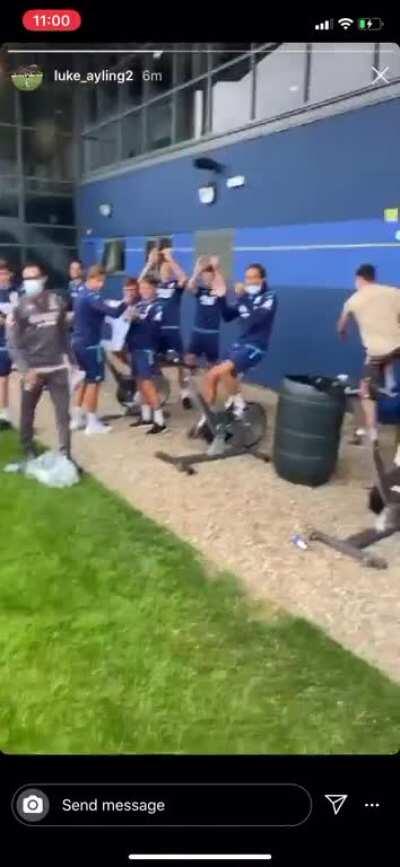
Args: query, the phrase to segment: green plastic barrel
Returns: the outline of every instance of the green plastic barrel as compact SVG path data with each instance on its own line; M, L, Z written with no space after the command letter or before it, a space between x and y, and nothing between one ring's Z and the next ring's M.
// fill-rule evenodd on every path
M335 386L335 381L324 378L288 376L283 381L280 389L274 440L274 465L279 476L293 483L315 487L328 482L334 472L337 461L341 430L345 408L343 389Z

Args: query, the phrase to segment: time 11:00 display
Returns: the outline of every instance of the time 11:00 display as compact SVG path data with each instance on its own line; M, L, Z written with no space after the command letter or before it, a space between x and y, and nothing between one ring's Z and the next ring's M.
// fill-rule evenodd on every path
M25 29L32 31L70 31L77 30L81 25L81 17L78 11L66 9L60 9L54 10L51 9L47 10L28 10L23 17L23 25Z

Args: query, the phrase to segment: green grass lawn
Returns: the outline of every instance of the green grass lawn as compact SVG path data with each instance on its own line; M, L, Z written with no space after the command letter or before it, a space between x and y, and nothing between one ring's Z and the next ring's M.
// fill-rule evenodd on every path
M397 750L400 740L400 688L307 623L284 615L263 618L240 594L232 577L210 575L194 550L88 478L71 490L52 491L25 477L2 474L1 467L15 456L15 435L0 433L0 750L11 752L52 753L190 752L205 753L388 753Z

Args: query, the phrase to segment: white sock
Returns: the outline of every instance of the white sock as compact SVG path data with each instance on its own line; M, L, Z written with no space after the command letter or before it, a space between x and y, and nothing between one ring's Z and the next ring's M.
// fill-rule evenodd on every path
M373 443L377 442L378 438L378 430L375 428L369 430L369 437L371 442Z
M181 399L188 398L190 398L190 392L188 388L184 387L182 387L180 391Z
M7 407L2 407L4 408L0 408L0 419L4 421L10 421L10 415L9 408Z
M80 422L80 421L85 419L86 415L85 411L82 407L78 406L73 406L72 408L72 412L71 412L73 420L76 421Z
M235 410L239 411L243 411L246 407L246 403L242 395L240 393L233 396L233 404L235 408Z
M88 412L87 415L87 424L89 427L92 426L96 426L99 422L98 418L96 413L92 413Z
M141 417L144 422L150 422L152 417L152 411L150 406L142 403L141 408Z
M154 410L154 422L161 427L164 426L164 419L163 410L161 408Z
M394 459L394 464L398 467L400 467L400 443L397 448L396 453Z
M364 437L366 432L364 428L357 428L355 432L355 435L359 437Z

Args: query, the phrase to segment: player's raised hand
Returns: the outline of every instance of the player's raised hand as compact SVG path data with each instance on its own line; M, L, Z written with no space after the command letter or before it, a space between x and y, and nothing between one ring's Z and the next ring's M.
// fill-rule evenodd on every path
M244 294L245 292L245 287L243 283L241 282L236 282L234 288L235 294L239 295L239 296Z

